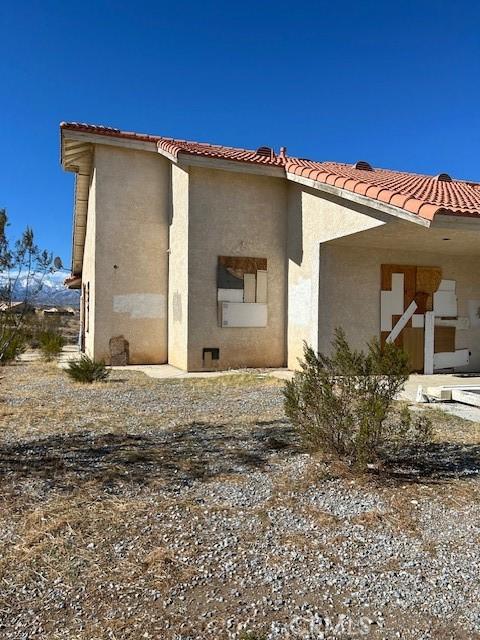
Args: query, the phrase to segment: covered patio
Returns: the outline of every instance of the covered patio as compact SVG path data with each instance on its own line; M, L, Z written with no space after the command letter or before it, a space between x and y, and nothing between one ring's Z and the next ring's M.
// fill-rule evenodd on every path
M335 328L343 327L352 346L361 349L375 336L402 346L410 357L411 370L420 373L452 372L467 373L480 372L480 224L476 218L437 215L429 228L401 220L320 244L319 323L319 351L328 350Z

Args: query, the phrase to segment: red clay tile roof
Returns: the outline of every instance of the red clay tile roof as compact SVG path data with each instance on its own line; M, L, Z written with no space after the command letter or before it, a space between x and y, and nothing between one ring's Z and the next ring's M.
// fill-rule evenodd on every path
M330 162L320 162L295 160L286 164L286 172L343 189L398 207L427 219L432 220L436 213L443 213L467 216L480 216L480 184L457 180L443 181L435 177L376 168L372 170L357 169L352 165Z
M438 213L463 216L480 217L480 184L457 180L445 181L436 177L376 168L372 170L358 169L353 165L331 162L318 162L290 157L268 152L268 148L263 148L256 151L188 141L123 131L108 127L78 123L63 123L59 126L64 129L156 143L160 149L177 158L179 153L203 157L284 167L287 174L308 178L317 182L327 184L383 202L430 220ZM369 166L363 163L359 166Z
M284 159L275 153L267 154L259 154L257 151L219 145L189 141L124 131L109 127L79 123L72 123L62 122L60 126L63 130L71 130L108 136L156 143L159 148L176 158L181 153L197 156L254 163L273 166L284 166Z

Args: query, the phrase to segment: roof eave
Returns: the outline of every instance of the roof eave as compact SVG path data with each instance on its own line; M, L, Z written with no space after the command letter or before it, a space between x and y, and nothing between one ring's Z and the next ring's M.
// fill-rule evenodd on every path
M307 186L320 191L366 207L384 217L386 216L389 218L393 217L407 221L421 226L428 227L431 225L431 220L409 212L403 209L387 203L345 189L287 172L286 176L288 180Z

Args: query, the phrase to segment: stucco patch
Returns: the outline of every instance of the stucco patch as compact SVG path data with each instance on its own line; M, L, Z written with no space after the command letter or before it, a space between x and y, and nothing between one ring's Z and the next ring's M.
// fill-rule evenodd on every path
M165 318L165 296L161 294L143 293L119 295L113 296L113 312L129 314L132 319L145 319L150 318L161 319Z
M295 326L307 326L310 324L311 316L310 312L311 304L311 280L309 279L300 278L298 282L291 286L289 304L289 323Z

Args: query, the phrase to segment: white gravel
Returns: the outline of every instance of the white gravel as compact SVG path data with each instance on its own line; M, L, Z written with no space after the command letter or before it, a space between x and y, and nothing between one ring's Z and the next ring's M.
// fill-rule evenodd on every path
M35 376L27 384L20 369L9 374L1 392L8 411L0 454L2 499L9 508L0 528L0 565L19 542L23 520L35 511L87 491L92 503L85 503L85 521L53 535L23 584L18 580L28 562L23 556L4 576L0 593L0 637L11 640L36 638L61 639L236 639L248 631L257 639L378 638L480 638L480 516L478 476L458 479L445 473L418 478L385 475L362 478L313 458L303 451L283 415L280 388L262 383L236 387L156 382L138 385L138 376L121 375L126 380L92 388L73 386L61 375ZM123 522L98 533L89 519L88 508L122 502L142 509L125 508ZM164 565L169 578L135 570L146 547L163 549L170 559ZM13 423L21 407L32 412L31 434L15 435ZM69 574L54 554L71 536ZM76 408L62 417L63 424L50 424L52 407L68 404ZM108 557L109 570L97 573L94 584L87 576L96 560L101 567ZM58 566L58 579L52 580L48 569ZM131 573L122 573L127 562Z

